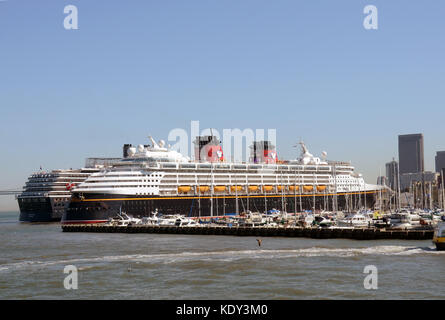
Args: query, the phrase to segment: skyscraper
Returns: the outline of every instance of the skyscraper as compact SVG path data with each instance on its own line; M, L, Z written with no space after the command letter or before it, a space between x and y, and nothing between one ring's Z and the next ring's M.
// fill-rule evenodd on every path
M386 163L386 176L388 184L388 185L391 189L395 191L398 190L398 180L399 182L398 174L398 170L399 170L398 166L398 162L393 159L393 161Z
M441 173L441 170L445 168L445 151L438 151L437 153L436 151L435 164L435 168L437 173Z
M424 153L423 134L408 134L406 135L399 135L398 138L399 162L399 166L400 174L409 173L416 173L424 171Z

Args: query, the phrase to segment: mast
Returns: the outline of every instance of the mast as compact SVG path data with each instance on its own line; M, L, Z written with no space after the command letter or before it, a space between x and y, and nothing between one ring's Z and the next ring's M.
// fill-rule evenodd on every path
M294 176L294 211L296 216L297 211L296 204L297 206L296 201L296 169L295 167Z
M444 189L445 191L444 184L444 175L445 171L442 167L441 174L442 185L441 183L442 190L442 204L444 211L445 209L445 193Z
M315 215L316 205L315 195L316 185L315 185L316 183L315 178L316 180L315 172L313 175L313 212Z
M239 208L238 199L237 184L238 180L237 177L235 177L236 181L235 179L235 186L236 202L236 214L239 215Z
M367 200L366 195L366 185L364 180L362 177L363 182L364 198L364 209L366 213L367 209L367 205L366 200Z
M213 192L214 184L213 167L213 155L212 153L211 166L211 187L210 204L210 216L213 217ZM213 141L213 133L212 128L210 128L211 134L211 141Z
M297 206L296 201L296 169L295 167L294 176L294 206L295 220L295 224L297 220L297 211L296 204Z
M265 206L265 214L267 214L267 189L266 191L265 187L263 183L264 200Z
M382 210L382 190L380 185L379 190L379 212L383 211ZM379 168L379 176L381 176L381 168Z
M432 199L433 201L432 196L432 182L430 182L429 185L429 209L431 210L433 209L432 206L433 208Z
M282 170L280 170L281 184L281 189L282 197L281 195L282 212L285 212L284 201L284 192L283 177Z
M213 217L213 192L214 184L213 167L213 161L211 164L211 187L210 204L210 216Z
M300 175L300 181L299 192L299 196L300 212L304 211L302 209L302 189L303 185L302 184L303 177L304 176Z
M336 165L334 161L333 174L334 172L334 204L333 206L334 212L337 216L338 206L337 199L338 201L337 192L337 180L336 169Z
M398 191L397 202L398 209L400 212L401 207L400 198L401 194L400 187L400 175L399 164L397 164L397 193Z

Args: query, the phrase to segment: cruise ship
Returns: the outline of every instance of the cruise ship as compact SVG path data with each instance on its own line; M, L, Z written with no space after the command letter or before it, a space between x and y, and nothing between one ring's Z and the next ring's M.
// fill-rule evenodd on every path
M278 159L275 147L268 141L255 141L251 147L251 154L248 162L228 162L224 157L220 142L213 136L200 136L195 139L195 161L165 146L165 141L156 142L150 137L152 145L126 146L124 152L126 156L111 167L91 174L85 181L74 188L71 202L62 219L62 224L103 223L122 212L138 218L150 216L154 211L163 214L181 214L191 217L216 217L250 211L266 212L273 208L292 213L307 210L340 210L354 206L371 207L376 200L376 196L383 187L366 183L361 175L354 172L354 168L349 162L327 161L325 152L321 158L313 156L303 142L299 143L302 151L299 159L284 161Z
M40 170L39 172L34 173L29 176L21 194L16 197L20 211L19 221L24 222L51 222L60 221L71 200L71 192L73 188L85 180L91 174L97 172L114 161L120 160L122 158L87 158L85 167L80 169L62 169L47 171Z

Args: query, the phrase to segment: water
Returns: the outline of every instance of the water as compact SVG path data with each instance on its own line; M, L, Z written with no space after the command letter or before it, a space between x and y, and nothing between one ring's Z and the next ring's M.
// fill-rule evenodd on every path
M298 238L264 238L260 248L255 237L126 234L63 233L59 224L18 224L18 213L0 214L0 299L445 299L445 278L443 274L445 262L445 252L437 252L430 241L386 241L322 240ZM79 271L79 290L66 290L62 284L66 275L62 272L66 265L75 265ZM366 276L363 272L366 265L375 265L378 269L378 290L364 290L363 282Z

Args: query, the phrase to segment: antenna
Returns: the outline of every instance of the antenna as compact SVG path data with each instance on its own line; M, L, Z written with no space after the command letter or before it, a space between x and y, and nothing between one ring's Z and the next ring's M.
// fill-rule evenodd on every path
M152 136L149 136L149 138L151 141L153 145L154 146L152 147L159 148L159 146L153 138Z

